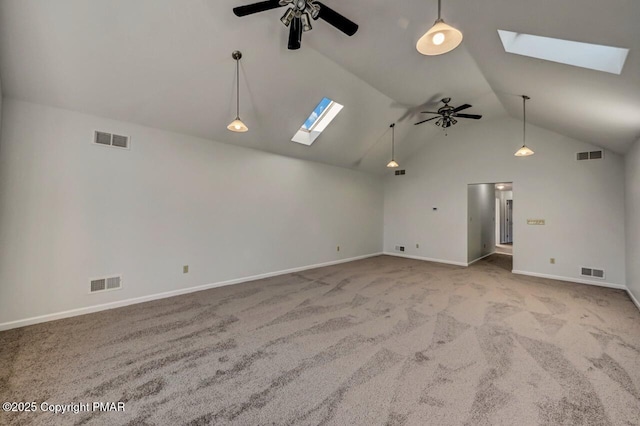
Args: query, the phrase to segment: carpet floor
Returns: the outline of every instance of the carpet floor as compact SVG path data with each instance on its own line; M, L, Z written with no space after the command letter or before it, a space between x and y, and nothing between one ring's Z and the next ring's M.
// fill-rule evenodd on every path
M115 424L360 425L633 425L640 424L640 313L623 291L510 274L511 256L493 255L467 268L385 256L270 278L13 330L0 333L0 401L32 401L56 404L101 401L125 403L125 412L37 413L0 412L0 424Z

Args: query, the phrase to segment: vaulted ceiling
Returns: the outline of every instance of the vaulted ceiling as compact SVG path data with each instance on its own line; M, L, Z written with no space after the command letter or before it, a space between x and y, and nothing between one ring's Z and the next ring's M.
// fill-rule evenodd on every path
M528 122L623 154L640 135L640 26L636 22L640 12L640 2L633 0L487 0L481 1L443 0L443 18L465 34L461 47L437 58L421 56L414 47L417 40L433 23L437 14L437 0L380 0L322 1L361 25L358 33L350 39L321 20L314 22L314 30L304 34L301 51L286 50L287 29L279 22L283 9L240 18L233 15L232 8L252 0L0 0L0 71L4 96L102 116L300 158L377 173L384 172L390 149L389 123L396 121L397 158L402 161L443 132L434 125L412 126L422 116L416 112L433 108L441 97L453 97L453 104L471 103L474 107L468 112L484 114L483 121L510 115L520 120L522 109L520 95L525 93L533 99L527 104ZM497 33L501 29L631 49L622 75L607 74L505 53ZM346 107L311 148L289 141L320 99L326 95ZM244 54L241 64L241 116L251 130L244 134L229 133L225 128L235 115L235 65L230 53L238 48ZM461 119L456 126L474 126L476 122Z

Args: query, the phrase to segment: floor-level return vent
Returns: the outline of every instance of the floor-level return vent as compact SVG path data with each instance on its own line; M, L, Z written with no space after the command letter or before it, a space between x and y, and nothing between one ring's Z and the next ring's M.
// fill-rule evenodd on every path
M604 279L605 277L605 272L603 269L599 269L586 267L581 267L581 275L587 277L595 278L600 279Z
M90 279L90 293L102 292L107 291L120 289L122 286L122 276L111 276L109 277Z

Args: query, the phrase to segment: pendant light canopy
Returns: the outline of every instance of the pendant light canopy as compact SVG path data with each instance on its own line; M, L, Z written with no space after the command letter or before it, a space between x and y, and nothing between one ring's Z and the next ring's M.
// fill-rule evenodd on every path
M390 162L387 165L388 168L395 168L399 167L399 164L395 161L394 157L395 141L395 123L394 123L390 125L390 126L392 130L392 158Z
M522 95L523 101L523 146L513 155L520 157L531 156L535 152L526 146L526 101L531 98L525 95Z
M418 41L416 47L421 54L429 56L444 54L458 47L462 41L463 37L462 33L455 28L445 23L441 16L441 0L438 0L438 18L435 23Z
M236 118L227 127L228 130L235 132L247 132L248 128L242 121L239 116L239 61L242 57L242 53L239 51L235 51L232 53L232 57L236 62L236 85L237 111Z

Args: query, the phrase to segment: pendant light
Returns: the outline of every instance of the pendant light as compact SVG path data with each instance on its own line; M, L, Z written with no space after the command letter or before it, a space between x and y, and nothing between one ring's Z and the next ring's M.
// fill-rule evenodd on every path
M235 51L232 53L232 57L236 62L236 88L237 108L236 112L237 112L235 120L228 125L227 129L233 132L247 132L248 128L241 120L239 116L239 61L242 57L242 53L239 51Z
M399 167L399 164L395 161L394 157L395 139L395 133L394 131L395 127L395 123L394 123L390 125L390 126L392 130L392 158L391 160L387 165L388 168L395 168Z
M463 37L462 33L455 28L445 23L441 16L441 0L438 0L438 18L433 25L418 41L416 47L421 54L429 56L440 55L451 51L461 44Z
M526 100L530 100L530 96L522 95L523 101L523 145L514 155L518 157L531 156L535 152L526 146Z

